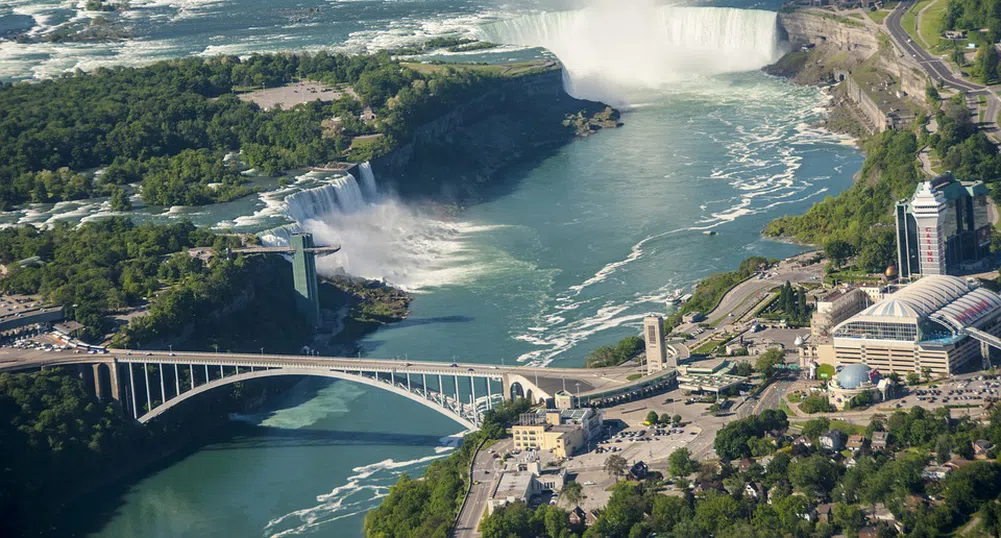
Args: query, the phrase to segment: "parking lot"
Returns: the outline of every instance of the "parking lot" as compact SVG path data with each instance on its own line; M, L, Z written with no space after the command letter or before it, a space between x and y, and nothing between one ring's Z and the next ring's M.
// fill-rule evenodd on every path
M1001 397L1001 381L998 380L998 376L986 375L978 375L967 379L914 387L909 394L900 400L902 407L908 405L934 406L938 405L969 406L979 406L989 402L996 401Z
M603 507L612 493L607 489L616 482L604 469L605 460L612 454L621 456L631 465L639 461L645 462L651 470L665 472L669 455L679 448L686 447L697 457L708 454L711 450L713 436L724 420L719 417L713 417L706 414L707 404L684 405L682 390L674 391L605 410L606 424L613 425L605 436L592 446L589 452L573 456L565 463L568 473L575 476L575 481L582 485L584 498L579 505L586 510ZM642 422L650 410L671 415L677 414L682 416L681 426L660 425L648 426Z

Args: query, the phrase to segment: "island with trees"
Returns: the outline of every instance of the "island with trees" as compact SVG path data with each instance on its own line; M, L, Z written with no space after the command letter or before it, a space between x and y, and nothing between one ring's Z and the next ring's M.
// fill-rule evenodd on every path
M249 193L242 167L268 175L340 161L360 162L388 155L402 145L409 152L429 127L438 120L461 127L468 122L449 115L466 109L470 115L492 112L523 123L521 132L534 133L528 126L545 126L537 140L512 141L513 149L493 148L506 161L523 155L523 148L551 141L566 143L583 127L578 118L572 124L562 125L569 114L600 114L593 126L600 129L611 117L602 104L572 99L563 92L558 65L534 62L503 65L436 65L398 62L385 52L373 55L317 54L279 54L170 60L143 67L100 68L90 73L77 72L57 79L0 86L0 108L8 112L0 121L0 210L28 202L54 202L115 194L123 186L140 192L144 203L156 205L201 205L230 200ZM284 110L281 105L267 108L241 96L253 89L293 86L285 91L298 92L292 81L307 80L320 84L327 97L299 103ZM554 99L527 106L544 89ZM512 99L520 90L526 93L523 99Z

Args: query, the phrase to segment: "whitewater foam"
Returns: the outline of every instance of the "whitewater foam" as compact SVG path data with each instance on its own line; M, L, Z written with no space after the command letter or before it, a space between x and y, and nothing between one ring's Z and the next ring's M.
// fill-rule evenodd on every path
M424 466L445 456L454 447L437 447L445 449L436 454L398 462L392 459L353 468L353 475L346 478L346 483L316 497L317 505L294 511L270 520L264 528L265 534L271 538L303 534L329 523L365 512L375 507L379 499L388 495L389 489L406 470L415 472L422 471Z
M581 10L543 13L492 23L479 29L479 36L488 41L532 47L543 47L554 53L564 66L567 91L575 96L619 104L645 100L650 90L660 90L680 81L722 74L756 70L776 60L784 52L778 36L775 13L770 11L728 8L659 6L651 2L604 2Z

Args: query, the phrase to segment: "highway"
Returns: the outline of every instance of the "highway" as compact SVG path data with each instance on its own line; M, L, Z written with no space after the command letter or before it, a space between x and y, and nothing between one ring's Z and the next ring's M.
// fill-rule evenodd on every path
M999 109L998 97L988 88L975 82L967 80L956 74L945 61L931 54L918 44L913 41L901 25L901 19L904 13L914 5L914 0L901 1L885 21L890 35L902 50L918 63L934 82L941 82L946 86L971 95L987 95L987 109L985 113L984 129L993 139L998 136L997 116Z

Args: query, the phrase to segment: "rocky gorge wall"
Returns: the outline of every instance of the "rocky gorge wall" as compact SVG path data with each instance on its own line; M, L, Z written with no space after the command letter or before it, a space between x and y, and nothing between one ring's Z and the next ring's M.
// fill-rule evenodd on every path
M589 116L604 111L606 104L576 99L564 92L562 69L555 67L543 72L505 80L492 90L455 108L450 112L416 129L412 137L387 154L371 161L372 167L380 186L388 186L405 196L429 196L461 201L474 200L481 196L481 188L490 180L496 178L505 168L543 158L557 148L575 138L575 129L564 124L567 115L584 111Z
M830 47L861 59L865 59L879 51L879 29L861 22L821 10L797 10L790 12L780 12L778 16L779 25L785 32L790 43L796 48L811 44L817 47Z
M860 19L848 17L825 9L802 9L788 12L781 12L778 16L779 24L796 52L803 47L813 45L805 62L793 73L775 73L790 75L799 82L815 83L827 80L834 71L850 71L865 62L868 67L884 71L899 80L901 89L915 101L923 102L925 89L928 79L917 63L896 47L881 27L868 18Z

